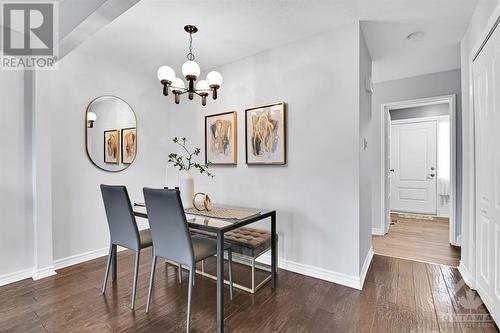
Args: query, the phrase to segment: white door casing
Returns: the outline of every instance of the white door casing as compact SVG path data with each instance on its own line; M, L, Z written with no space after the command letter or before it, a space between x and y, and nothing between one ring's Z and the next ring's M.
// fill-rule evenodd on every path
M385 130L387 134L384 141L385 150L388 154L385 154L385 166L390 169L391 158L390 154L391 126L391 121L390 114L388 110L384 110L384 122ZM385 197L384 195L385 203L385 207L390 207L391 195L391 173L389 169L384 178L385 184ZM390 210L384 210L385 217L384 215L385 221L385 233L389 232L390 220Z
M500 147L500 114L498 110L500 99L500 29L497 28L476 59L473 64L474 109L475 117L475 162L476 172L475 179L476 189L475 193L476 211L475 217L476 239L476 277L475 286L492 315L498 320L500 311Z
M437 214L437 190L436 186L437 182L437 166L436 161L437 157L437 123L434 119L433 121L426 121L406 123L398 123L394 122L391 127L391 181L391 210L393 211L426 214Z

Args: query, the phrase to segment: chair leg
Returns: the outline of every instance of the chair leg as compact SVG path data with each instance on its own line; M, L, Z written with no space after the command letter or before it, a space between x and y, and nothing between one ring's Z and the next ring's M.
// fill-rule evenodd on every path
M228 258L229 268L228 266L229 274L229 280L230 286L229 284L230 290L230 300L234 299L233 298L233 286L232 267L232 251L229 247L228 252Z
M157 260L157 256L153 256L151 270L150 280L148 294L146 310L146 313L149 313L150 306L151 302L153 285L154 285L154 278L156 267Z
M179 284L183 283L182 282L182 265L180 264L178 264L178 276Z
M201 263L201 270L204 274L205 270L205 260L202 260Z
M115 281L117 280L117 245L112 244L112 251L113 255L112 260L112 280Z
M138 276L139 266L140 254L140 250L138 250L136 254L135 265L134 276L133 285L132 296L131 305L131 309L133 310L135 306L136 295L137 285Z
M107 287L107 283L109 278L110 265L111 266L113 254L113 245L110 245L110 248L108 256L106 269L105 276L102 289L102 294L104 294Z
M190 327L191 313L192 293L193 283L195 271L192 267L191 270L189 272L189 278L188 295L187 314L186 332L189 333Z

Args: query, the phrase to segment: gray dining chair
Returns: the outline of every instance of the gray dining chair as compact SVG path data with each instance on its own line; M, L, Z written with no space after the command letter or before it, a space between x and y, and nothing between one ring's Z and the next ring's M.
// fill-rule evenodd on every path
M112 278L116 281L117 273L117 245L127 248L136 252L132 292L131 309L134 309L136 296L140 255L140 251L145 248L152 246L152 241L151 234L149 229L139 231L136 222L128 192L125 186L101 185L101 191L103 198L110 234L110 246L102 292L104 295L106 289L109 276L110 267L113 262L113 271Z
M180 195L178 190L157 189L143 188L147 212L151 230L153 242L153 257L147 303L146 312L148 313L150 308L151 298L157 259L159 257L176 262L189 268L189 277L186 332L189 332L191 316L191 308L192 290L196 268L196 263L216 254L217 252L217 245L216 240L201 236L191 236L188 226ZM230 246L224 247L228 252L230 292L230 298L232 299L233 291L232 268L232 254Z

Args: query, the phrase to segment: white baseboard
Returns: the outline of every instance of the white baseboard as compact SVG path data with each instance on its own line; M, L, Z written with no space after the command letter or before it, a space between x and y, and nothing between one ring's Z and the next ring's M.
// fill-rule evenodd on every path
M373 227L372 230L372 235L376 235L383 236L385 235L385 231L381 228L377 228Z
M316 278L360 290L362 289L365 277L374 253L372 248L370 248L363 265L361 273L359 277L321 268L284 259L279 258L278 263L278 267L282 269L303 275ZM256 261L270 266L271 259L270 254L266 253L258 258Z
M56 270L88 261L104 256L108 255L109 251L109 248L104 248L87 252L56 260L55 260L53 265L37 270L30 268L7 274L0 276L0 286L1 286L20 281L31 277L34 280L39 280L57 274ZM120 252L127 249L118 246L117 252Z
M90 251L60 259L54 261L54 265L55 269L60 269L81 263L95 259L105 256L109 255L109 247ZM126 248L119 246L118 245L117 250L119 252L126 250Z
M360 288L358 289L362 289L364 284L365 279L367 274L372 260L374 255L373 247L370 247L370 248L365 258L365 260L361 269L360 276Z
M104 256L108 255L109 251L109 247L96 250L90 251L60 259L54 261L54 265L55 269L59 269L67 267L98 258Z
M33 274L33 268L27 268L29 269L25 269L10 273L0 276L0 286L2 286L19 281L26 279L31 278Z
M373 256L373 249L370 248L363 265L359 277L300 263L280 258L278 261L278 267L285 270L339 284L360 290L362 289L365 278ZM109 248L103 248L64 258L59 259L54 261L54 265L34 272L32 268L5 275L0 277L0 286L31 277L35 280L50 276L56 274L55 270L78 264L104 256L108 254ZM270 266L270 255L267 253L258 258L257 261ZM126 249L118 247L118 251L122 251Z
M36 281L47 277L52 276L57 274L55 270L54 265L50 265L41 269L35 269L33 270L32 279Z

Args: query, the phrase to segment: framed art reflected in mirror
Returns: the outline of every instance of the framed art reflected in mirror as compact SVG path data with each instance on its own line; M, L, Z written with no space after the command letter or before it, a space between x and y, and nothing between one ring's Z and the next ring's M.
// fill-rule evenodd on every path
M127 164L131 164L134 160L136 155L137 143L136 139L137 135L137 130L134 126L133 128L125 128L121 130L121 143L122 151L121 153L122 163Z
M108 130L104 132L104 163L118 164L120 161L120 151L119 130Z

